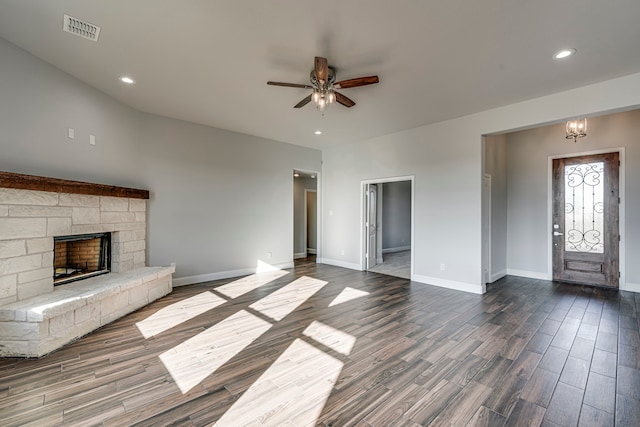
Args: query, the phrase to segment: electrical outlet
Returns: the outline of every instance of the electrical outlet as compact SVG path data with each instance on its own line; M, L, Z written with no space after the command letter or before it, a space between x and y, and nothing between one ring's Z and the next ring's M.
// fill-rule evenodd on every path
M341 255L345 255L345 251L343 248L341 251Z
M267 258L270 259L272 258L272 252L267 252Z
M445 271L445 264L443 263L440 264L440 269L441 271Z
M74 139L75 135L75 132L73 128L68 128L68 138L70 139Z
M90 134L89 137L90 137L89 140L90 145L91 145L95 146L96 144L96 140L95 135Z

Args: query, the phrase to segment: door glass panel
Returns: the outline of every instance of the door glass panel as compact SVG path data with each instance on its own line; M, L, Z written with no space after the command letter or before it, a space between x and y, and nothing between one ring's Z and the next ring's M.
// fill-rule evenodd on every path
M575 165L567 165L564 170L565 182L565 250L570 252L599 253L604 253L603 237L604 197L603 191L604 185L604 162L593 162Z

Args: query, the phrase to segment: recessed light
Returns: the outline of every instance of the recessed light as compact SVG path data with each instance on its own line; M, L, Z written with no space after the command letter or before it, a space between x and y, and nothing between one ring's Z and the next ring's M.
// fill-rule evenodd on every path
M122 76L118 79L122 82L128 84L135 84L135 80L128 76Z
M317 178L316 177L316 175L311 175L310 177L313 179Z
M293 176L297 178L298 177L301 175L298 173L294 173Z
M323 132L321 130L317 130L313 133L316 135L321 135Z
M572 49L564 49L556 53L553 57L556 59L562 59L570 56L576 53L576 49L570 48Z

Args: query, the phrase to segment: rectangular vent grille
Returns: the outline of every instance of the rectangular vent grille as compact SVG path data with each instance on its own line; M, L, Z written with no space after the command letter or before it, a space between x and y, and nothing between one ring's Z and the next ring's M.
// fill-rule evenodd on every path
M63 30L70 33L93 41L97 41L99 36L100 31L100 27L95 25L71 16L64 14Z

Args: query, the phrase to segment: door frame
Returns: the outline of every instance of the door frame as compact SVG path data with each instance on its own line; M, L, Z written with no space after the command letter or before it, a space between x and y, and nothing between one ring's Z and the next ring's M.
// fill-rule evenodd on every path
M316 262L321 259L322 245L322 186L321 173L316 171L302 168L293 168L292 171L298 171L307 174L312 174L316 176L316 211L317 209L316 216ZM304 250L306 251L307 242L306 225L307 221L306 216L306 190L305 188L304 203L304 223L305 227L304 236L305 246ZM294 237L291 240L291 253L293 258L295 259ZM294 222L295 222L294 216L291 217L291 228L295 236ZM292 215L295 215L295 206L292 211Z
M360 264L359 269L366 272L366 241L368 237L366 227L366 219L368 207L365 195L367 184L380 184L392 182L407 181L411 182L411 257L411 276L413 279L415 264L415 224L414 220L415 202L415 175L409 175L405 176L401 176L361 180L360 191Z
M620 199L619 210L619 233L620 237L619 248L619 267L620 275L618 289L622 290L626 289L626 254L625 247L626 237L625 186L625 147L613 147L611 148L577 152L550 156L548 156L547 189L547 260L548 264L547 271L547 280L553 281L553 238L552 234L553 228L553 159L568 158L615 152L619 153L620 168L619 169L619 195Z
M307 208L308 202L308 193L313 192L311 193L316 193L316 211L318 211L317 206L318 205L317 190L309 189L304 189L304 231L305 229L304 236L304 244L305 252L309 255L308 238L308 212ZM316 246L315 253L317 256L318 247L318 243L317 245L318 239L318 221L316 215ZM316 187L317 189L317 182ZM316 177L317 180L317 174Z

